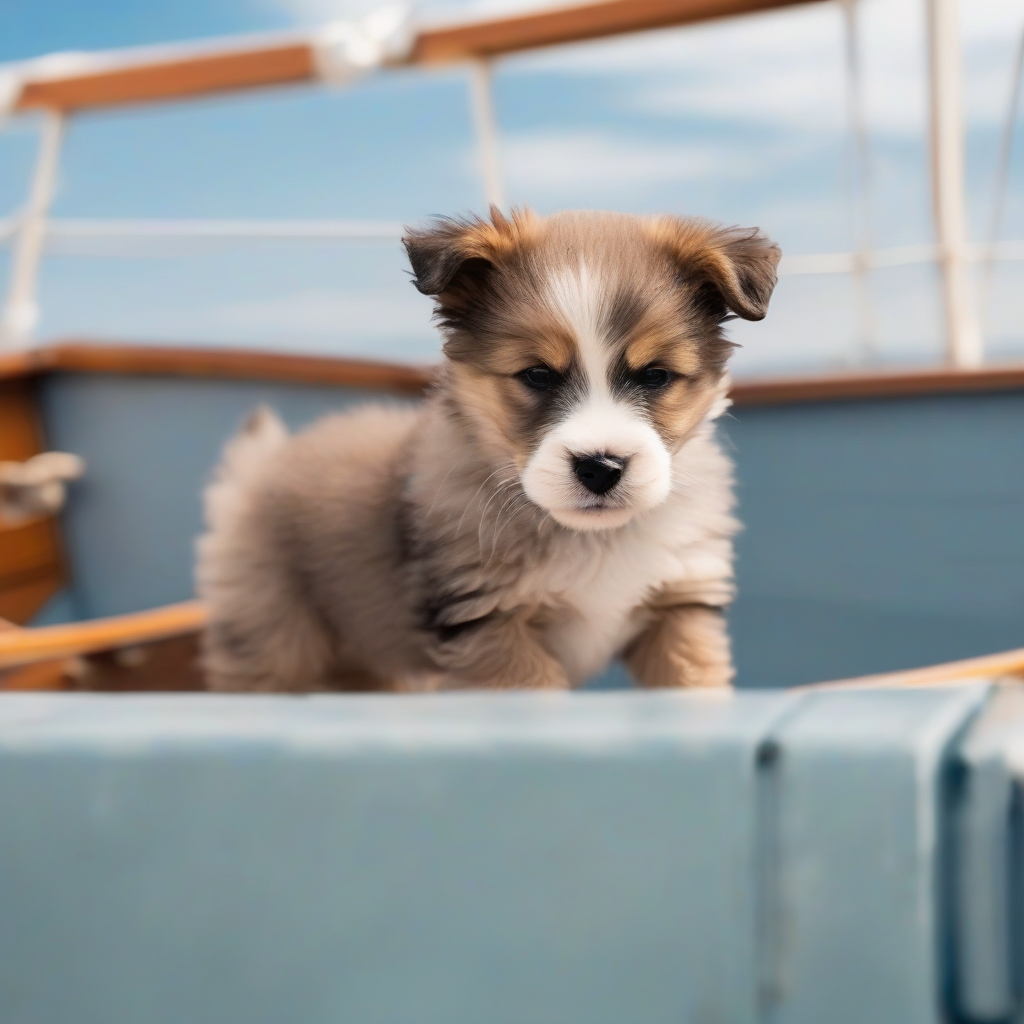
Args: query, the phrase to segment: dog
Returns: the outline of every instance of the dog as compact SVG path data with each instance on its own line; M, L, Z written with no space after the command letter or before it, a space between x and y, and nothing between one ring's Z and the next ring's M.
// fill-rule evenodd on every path
M248 691L429 690L445 687L562 688L578 686L620 656L645 687L726 687L733 674L724 612L734 592L732 467L715 438L715 420L727 407L729 342L721 325L734 316L760 321L773 293L780 250L756 229L725 228L696 219L571 211L544 218L522 209L505 216L493 208L489 218L442 219L403 238L417 290L435 299L435 318L444 336L444 361L425 400L419 407L368 407L327 417L293 437L269 410L260 410L230 443L205 499L209 531L199 542L197 584L210 616L203 644L204 666L211 689Z

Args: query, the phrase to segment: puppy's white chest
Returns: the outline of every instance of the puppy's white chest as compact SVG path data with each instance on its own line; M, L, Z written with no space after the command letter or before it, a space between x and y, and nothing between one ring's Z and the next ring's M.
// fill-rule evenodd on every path
M645 623L642 607L646 598L678 570L678 560L671 551L642 537L629 536L595 544L594 538L582 538L548 564L543 575L541 601L552 609L553 619L544 636L548 647L564 666L572 683L578 684L601 670L613 656L633 639Z

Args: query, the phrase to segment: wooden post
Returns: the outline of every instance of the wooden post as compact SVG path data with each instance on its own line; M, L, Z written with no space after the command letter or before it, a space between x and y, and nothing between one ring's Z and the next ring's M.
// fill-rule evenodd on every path
M42 123L39 150L28 203L24 212L12 261L9 290L0 328L0 346L25 344L30 341L39 317L37 298L38 273L45 240L47 218L52 199L64 127L64 117L59 111L46 111Z
M497 129L493 103L491 67L490 61L481 59L470 62L472 112L477 135L478 151L486 202L501 209L505 209L505 195L501 176L498 150Z
M983 359L982 340L976 317L968 256L968 233L966 217L964 172L965 150L962 98L962 66L958 19L958 0L927 0L930 74L931 156L938 260L942 276L947 362L954 367L972 367L980 365Z

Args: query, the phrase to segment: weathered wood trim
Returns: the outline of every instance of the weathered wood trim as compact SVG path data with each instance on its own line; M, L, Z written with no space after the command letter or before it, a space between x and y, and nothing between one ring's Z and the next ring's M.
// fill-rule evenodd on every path
M26 376L57 371L80 373L101 373L267 380L379 390L410 395L420 395L432 379L430 368L364 360L274 353L246 350L107 344L87 342L66 342L22 352L0 355L0 378Z
M56 520L52 517L43 517L11 524L0 517L0 615L17 623L27 622L66 582L66 571ZM21 379L0 380L0 461L24 461L44 450L44 437L31 382Z
M641 31L660 29L750 14L813 2L817 0L608 0L583 6L566 6L486 21L424 30L418 34L411 59L411 63L436 63L497 56L550 46L591 40Z
M937 368L917 370L885 371L778 378L742 379L735 381L732 392L734 404L742 407L772 405L871 399L980 392L1024 390L1024 363L975 369L955 369Z
M54 371L267 380L380 390L409 395L420 395L432 380L432 368L338 357L294 355L247 350L157 346L73 341L14 353L0 354L0 379L25 377ZM732 394L735 405L741 407L1024 390L1024 362L972 370L934 369L815 375L779 378L740 378L734 382Z
M185 46L178 57L154 55L149 62L131 63L64 76L27 81L17 104L17 110L55 109L67 112L115 106L185 99L227 92L307 82L314 77L313 50L306 41L292 41L239 50L189 53Z
M193 634L201 630L206 620L205 608L197 601L188 601L142 612L54 626L0 631L0 670L8 668L150 643L172 637Z
M960 684L966 680L993 679L1009 676L1024 677L1024 647L1004 652L898 672L884 673L798 687L794 688L800 690L814 690L826 688L873 688L912 687Z
M220 49L207 44L152 48L149 52L99 54L95 66L61 74L43 73L33 79L31 69L15 108L19 110L56 109L70 112L121 105L178 100L228 92L310 82L317 78L313 40L308 37L265 38L224 44ZM432 64L503 55L543 47L755 13L819 0L604 0L598 3L568 6L496 19L421 28L416 34L409 58L400 63Z
M5 621L0 629L0 670L44 663L56 664L64 659L147 644L197 634L206 624L206 610L199 601L188 601L142 612L57 626L34 628L13 628ZM796 687L800 691L826 688L897 688L954 684L969 680L1024 675L1024 648L909 670ZM22 684L28 686L61 686L58 672L49 683L43 680Z

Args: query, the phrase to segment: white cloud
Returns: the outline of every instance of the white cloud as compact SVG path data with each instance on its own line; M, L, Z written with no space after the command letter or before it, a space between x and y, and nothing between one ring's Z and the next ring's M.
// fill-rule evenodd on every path
M542 52L515 60L525 70L541 70L617 79L622 95L619 106L638 111L798 129L845 129L846 82L843 16L837 4L802 7L675 30L662 31ZM921 0L861 0L859 7L863 78L871 130L899 135L924 134L927 114L925 26ZM971 120L989 122L1000 119L1005 111L1014 47L1024 25L1024 14L1016 0L977 0L962 7L966 113Z
M612 202L626 190L664 183L691 183L707 180L756 181L768 171L799 156L795 146L774 143L758 148L755 160L750 146L738 140L716 140L712 142L664 142L614 131L541 131L503 135L500 146L501 162L513 197L525 196L532 201L581 203L599 198ZM475 169L476 152L468 151L463 160L467 170Z
M508 135L501 139L501 154L508 178L515 190L562 192L577 190L592 192L596 189L615 189L630 185L677 180L693 180L726 170L727 163L722 152L710 145L661 143L596 132L539 132Z
M404 288L369 288L356 292L322 289L312 289L223 305L211 312L210 320L216 327L241 330L257 337L324 336L372 341L408 338L423 339L432 337L435 333L430 323L431 302L408 285Z

